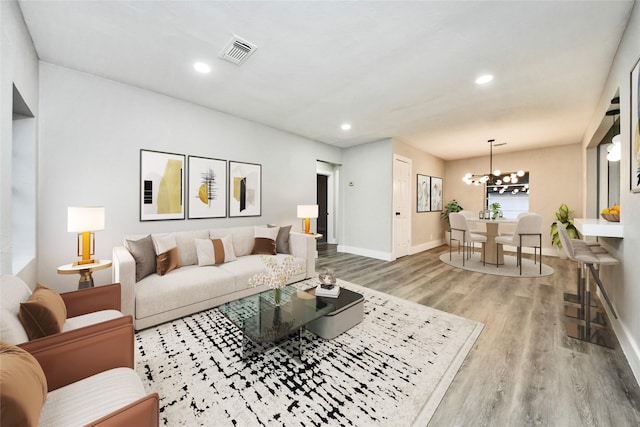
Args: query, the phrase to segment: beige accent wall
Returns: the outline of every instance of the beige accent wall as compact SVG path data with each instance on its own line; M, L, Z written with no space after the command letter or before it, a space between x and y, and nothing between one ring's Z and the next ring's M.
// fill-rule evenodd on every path
M443 243L444 235L444 223L441 219L440 212L429 212L417 213L417 174L420 174L444 178L445 166L445 161L439 158L415 148L399 140L394 138L393 143L393 153L410 159L412 163L411 178L412 211L411 220L411 242L410 253L415 253L438 246ZM444 189L446 194L447 183L444 179Z
M543 230L543 253L552 255L555 253L549 234L550 225L556 220L555 213L563 202L571 209L575 211L574 217L583 217L582 182L582 149L580 143L569 145L501 154L498 149L494 150L493 166L503 171L511 171L524 170L530 173L530 189L529 201L530 211L544 215ZM451 161L446 162L446 169L444 189L445 204L455 198L465 210L477 212L483 208L484 200L484 186L468 185L461 180L465 173L489 173L489 156Z

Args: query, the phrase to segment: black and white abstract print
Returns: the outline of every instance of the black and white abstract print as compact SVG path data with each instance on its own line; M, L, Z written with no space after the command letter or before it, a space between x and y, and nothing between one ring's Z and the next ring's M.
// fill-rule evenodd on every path
M242 333L216 309L206 311L136 333L136 370L142 378L147 391L160 393L160 423L169 426L252 426L273 425L300 426L341 425L370 426L378 425L409 426L418 419L427 422L481 330L482 324L342 281L340 285L361 293L365 298L364 321L333 340L324 340L307 331L303 335L304 356L301 362L292 359L294 341L283 344L284 348L256 353L246 360L242 359Z

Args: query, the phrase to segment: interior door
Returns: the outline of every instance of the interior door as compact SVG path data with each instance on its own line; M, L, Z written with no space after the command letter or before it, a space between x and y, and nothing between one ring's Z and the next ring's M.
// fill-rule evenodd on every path
M321 242L327 242L328 234L328 176L319 174L317 174L317 200L318 208L317 229L317 233L322 234Z
M398 258L409 254L410 234L410 163L406 160L395 156L393 172L394 176L393 195L394 218L393 222L394 246L394 256Z

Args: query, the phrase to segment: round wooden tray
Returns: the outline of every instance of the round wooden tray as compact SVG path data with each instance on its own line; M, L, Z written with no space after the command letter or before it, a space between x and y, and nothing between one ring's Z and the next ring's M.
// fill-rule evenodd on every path
M610 222L619 222L620 220L620 215L618 214L601 214L602 217L606 220Z

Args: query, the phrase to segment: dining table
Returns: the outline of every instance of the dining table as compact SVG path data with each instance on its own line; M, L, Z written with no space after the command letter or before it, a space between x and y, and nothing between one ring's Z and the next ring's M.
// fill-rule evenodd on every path
M481 261L490 264L503 265L504 263L503 245L496 246L495 237L500 236L499 231L500 225L508 225L506 224L514 225L518 223L517 219L509 219L505 218L493 219L467 219L467 223L485 223L487 240L485 244L485 248L481 256Z

